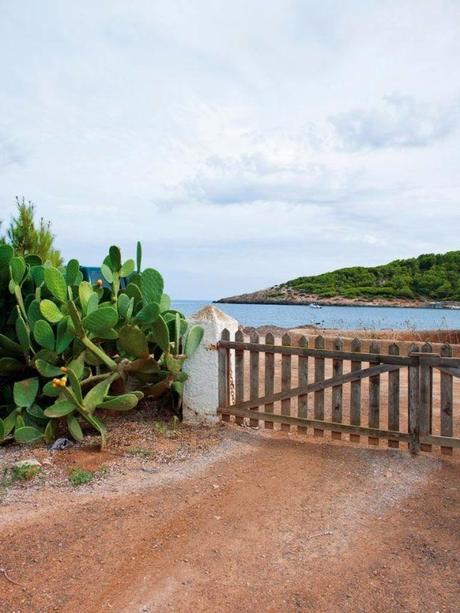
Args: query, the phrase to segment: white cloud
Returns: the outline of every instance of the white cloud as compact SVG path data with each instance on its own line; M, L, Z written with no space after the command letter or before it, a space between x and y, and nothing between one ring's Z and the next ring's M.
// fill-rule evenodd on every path
M346 265L380 263L396 258L457 248L460 217L460 155L458 121L460 39L458 35L460 4L448 0L361 2L272 0L268 1L118 1L66 3L28 1L2 5L0 72L0 219L12 214L16 193L36 202L39 214L51 219L63 254L92 264L100 262L109 243L116 242L132 254L137 238L144 240L145 261L164 271L171 294L180 297L217 297L266 286L303 274L311 274Z
M452 134L457 127L460 116L460 99L450 104L434 105L418 103L414 98L394 94L385 97L380 108L368 110L356 110L339 113L329 119L337 132L339 140L345 149L355 150L363 148L407 147L425 147Z

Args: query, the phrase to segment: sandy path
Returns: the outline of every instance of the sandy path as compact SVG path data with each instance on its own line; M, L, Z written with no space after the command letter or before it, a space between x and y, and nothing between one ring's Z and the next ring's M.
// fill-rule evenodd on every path
M12 505L3 510L1 564L24 588L12 584L1 576L1 611L195 611L341 611L454 611L459 602L458 570L459 533L457 512L460 495L459 462L427 456L412 457L407 453L348 447L305 440L301 442L282 434L267 435L230 427L220 446L196 460L167 467L155 474L117 475L97 487L73 492L57 492L54 501L36 499L26 518Z

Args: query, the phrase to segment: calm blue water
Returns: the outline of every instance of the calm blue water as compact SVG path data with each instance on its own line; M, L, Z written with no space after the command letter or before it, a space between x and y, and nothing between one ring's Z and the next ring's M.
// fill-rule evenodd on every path
M460 329L460 310L374 307L353 307L327 306L317 309L302 305L271 305L217 304L216 307L238 320L241 324L249 326L258 326L268 324L289 328L311 324L327 328L356 329L414 329L418 330L429 329ZM191 301L182 300L174 302L174 307L188 316L210 303L206 301Z

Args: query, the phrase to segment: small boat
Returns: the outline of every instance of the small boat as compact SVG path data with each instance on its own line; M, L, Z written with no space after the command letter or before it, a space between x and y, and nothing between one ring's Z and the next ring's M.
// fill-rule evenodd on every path
M314 303L309 305L310 307L311 308L320 309L322 308L321 305L319 305Z

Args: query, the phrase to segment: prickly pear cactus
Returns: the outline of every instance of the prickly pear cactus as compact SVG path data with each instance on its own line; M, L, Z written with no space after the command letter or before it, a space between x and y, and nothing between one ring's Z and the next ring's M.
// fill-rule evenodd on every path
M179 406L186 375L182 369L184 362L196 349L202 340L203 330L198 326L189 327L183 315L171 308L161 273L151 268L141 270L142 249L138 243L136 261L129 259L123 262L119 247L112 246L101 267L102 278L94 284L84 280L78 261L72 258L65 267L58 269L34 256L17 257L9 245L0 245L0 443L14 438L18 443L51 442L55 435L57 423L65 424L70 435L79 442L83 437L84 429L88 427L100 434L102 447L105 443L106 430L98 411L127 411L133 408L145 394L158 398L167 393L175 395Z

